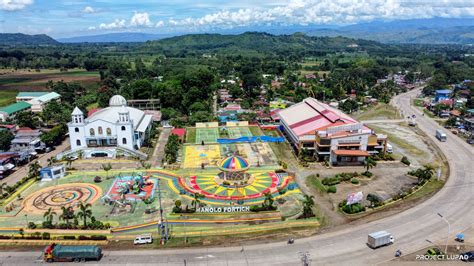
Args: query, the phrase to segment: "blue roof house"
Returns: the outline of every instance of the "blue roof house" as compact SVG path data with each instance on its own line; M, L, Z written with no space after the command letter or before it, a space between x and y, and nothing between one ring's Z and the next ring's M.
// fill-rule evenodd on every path
M444 100L450 99L451 93L452 95L452 90L443 89L441 90L436 90L435 98L434 102L437 103Z

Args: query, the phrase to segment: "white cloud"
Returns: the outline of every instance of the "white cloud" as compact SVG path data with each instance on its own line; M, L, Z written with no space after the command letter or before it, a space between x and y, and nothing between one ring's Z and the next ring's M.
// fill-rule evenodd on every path
M0 10L13 11L24 9L26 6L31 5L35 2L32 0L0 0Z
M83 10L83 13L91 14L96 12L96 10L90 6L86 6Z
M126 22L123 18L122 20L117 19L113 22L108 24L102 23L99 25L99 29L111 30L114 29L121 29L126 27Z
M273 24L280 25L297 24L303 25L314 24L343 24L361 22L377 19L401 19L439 17L459 17L474 16L474 0L443 1L419 0L410 1L402 0L360 0L356 1L348 0L291 0L285 4L281 4L270 8L248 8L229 11L225 10L205 15L197 18L171 19L167 22L172 26L191 27L219 27L230 28L238 26L264 25Z
M160 21L156 23L155 27L163 27L165 24L163 20L160 20Z
M130 21L130 25L137 27L140 26L144 26L148 27L153 25L152 24L149 17L149 14L145 12L144 13L140 13L136 12L135 13L131 19Z
M96 30L96 27L95 26L92 26L88 27L88 30Z

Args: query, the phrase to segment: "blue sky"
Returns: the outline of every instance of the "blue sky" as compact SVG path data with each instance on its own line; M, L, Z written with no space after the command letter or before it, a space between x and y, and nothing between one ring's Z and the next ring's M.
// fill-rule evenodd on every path
M227 1L211 0L200 1L184 0L153 1L147 0L124 1L120 0L95 0L91 1L75 0L0 0L0 32L20 32L30 34L46 33L54 37L64 37L128 31L158 33L203 32L233 29L241 27L253 28L258 31L259 26L320 25L340 25L377 20L385 20L442 17L474 17L474 0L309 0L278 0L274 1L262 0Z

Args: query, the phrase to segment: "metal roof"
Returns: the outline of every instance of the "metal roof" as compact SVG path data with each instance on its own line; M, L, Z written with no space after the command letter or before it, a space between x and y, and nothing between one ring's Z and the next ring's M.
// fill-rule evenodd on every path
M35 100L42 103L48 102L52 100L57 99L61 97L60 94L59 94L55 92L51 92L34 99Z
M33 92L19 92L16 97L30 97L35 98L40 97L49 93L50 92L46 92L40 91L41 92L35 91L31 91Z
M32 105L26 102L19 102L7 106L5 107L0 108L0 112L3 112L8 114L9 115L10 115L17 112L31 108Z

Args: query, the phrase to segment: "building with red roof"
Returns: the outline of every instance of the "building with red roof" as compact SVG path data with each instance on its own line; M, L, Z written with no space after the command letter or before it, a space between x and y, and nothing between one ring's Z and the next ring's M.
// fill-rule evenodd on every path
M177 135L181 142L185 142L186 130L185 128L173 128L171 132L171 134L176 135Z
M301 102L278 112L280 122L289 141L298 152L304 149L321 161L328 160L333 164L357 164L362 163L367 156L385 152L387 137L383 135L376 134L369 128L339 110L332 107L313 98L307 98ZM347 152L348 149L355 152Z

